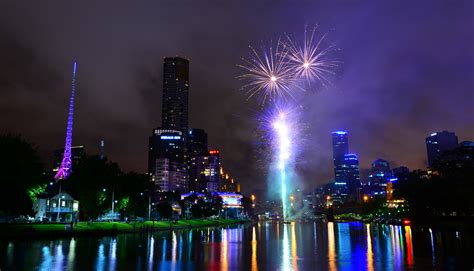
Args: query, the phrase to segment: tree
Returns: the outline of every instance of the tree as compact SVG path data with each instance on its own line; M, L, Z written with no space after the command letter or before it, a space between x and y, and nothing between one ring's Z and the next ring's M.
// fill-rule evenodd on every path
M413 171L407 179L396 183L394 196L398 197L402 197L408 200L412 217L423 219L430 217L455 215L458 216L469 216L474 214L474 182L474 149L462 147L444 154L434 163L433 173L429 174L424 171Z
M167 202L161 202L156 206L156 210L161 218L168 219L170 219L172 216L173 211L172 208L171 204L170 204Z
M38 192L47 181L43 165L40 160L37 149L33 144L27 142L19 136L5 135L0 135L0 184L2 188L0 190L0 215L14 216L22 214L32 214L32 203L31 199L36 197Z

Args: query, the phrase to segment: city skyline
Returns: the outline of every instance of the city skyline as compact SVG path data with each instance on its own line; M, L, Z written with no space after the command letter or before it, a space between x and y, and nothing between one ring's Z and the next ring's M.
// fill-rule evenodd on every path
M235 65L246 50L249 40L258 41L275 33L277 29L266 32L272 24L280 25L289 22L284 18L273 18L266 22L247 14L251 21L240 28L232 25L231 20L214 15L194 27L212 25L213 38L209 42L192 35L196 39L191 47L183 45L193 30L176 35L170 28L171 41L148 37L154 30L146 26L143 34L133 34L141 27L128 25L116 33L103 37L107 33L107 24L95 13L89 18L100 22L104 29L80 28L77 22L54 13L43 24L35 25L40 18L34 14L23 14L20 7L6 6L0 18L3 23L0 33L7 38L0 43L0 55L19 57L16 68L9 70L8 65L2 64L0 70L15 75L8 78L0 78L1 112L2 132L19 133L39 146L45 162L51 163L52 151L61 147L64 135L64 119L68 97L68 79L71 60L76 57L81 64L76 104L74 144L85 145L88 152L97 152L100 139L107 139L107 157L129 170L145 172L147 165L147 140L151 128L159 126L162 94L161 57L177 55L191 59L189 95L190 123L207 131L209 135L209 147L222 150L224 163L231 174L246 187L253 187L253 179L265 177L265 169L257 171L248 161L258 143L253 133L255 126L250 108L238 90L240 83L234 78L237 73ZM448 130L456 133L461 141L473 139L474 110L470 105L473 81L471 75L474 56L465 35L472 20L461 6L436 4L427 8L423 14L416 13L423 7L419 3L413 6L414 10L405 13L402 7L380 4L367 11L367 21L351 16L351 11L361 9L364 5L342 8L336 5L321 6L314 19L304 12L305 6L293 8L289 12L304 15L282 29L288 32L299 31L305 23L320 23L325 29L336 28L329 34L344 52L344 72L337 83L338 89L321 91L309 97L305 105L308 109L307 121L312 127L307 140L313 143L305 152L306 157L315 157L301 168L303 178L312 188L333 179L331 141L330 132L341 129L351 132L351 151L359 156L361 169L369 169L371 161L380 158L387 159L393 167L405 165L411 169L424 168L427 164L425 138L434 132ZM60 18L76 34L86 37L97 47L91 50L83 40L71 39L71 34L60 31L47 31ZM243 33L235 40L212 23L221 20L235 31L260 21L262 26ZM138 5L123 21L132 22L138 18L136 13L143 12L145 19L156 20ZM437 29L440 33L425 33L424 29L436 22L440 13L443 23L450 26ZM267 9L269 14L276 16L285 8L281 3ZM234 6L209 7L231 16ZM69 13L72 17L85 15L86 11L80 7ZM368 26L367 22L380 20L384 23L384 27ZM404 18L415 28L396 24L400 18ZM109 47L100 44L106 41L119 47L105 53ZM20 21L21 16L6 16L8 12L18 15L28 15L30 20ZM111 10L120 14L125 9L118 4ZM120 42L135 40L128 50ZM410 54L421 53L415 63L410 60ZM108 19L116 23L119 17L110 13ZM396 19L379 18L379 14L393 15ZM410 47L402 44L414 39L418 42ZM456 103L447 115L442 109ZM192 26L193 13L184 22ZM394 39L386 40L391 34L400 38L393 44ZM60 11L67 7L59 5L53 9ZM215 39L222 40L223 44L215 44ZM447 56L444 48L452 47ZM350 15L339 21L344 14ZM31 33L32 29L42 35ZM219 53L223 58L213 56Z

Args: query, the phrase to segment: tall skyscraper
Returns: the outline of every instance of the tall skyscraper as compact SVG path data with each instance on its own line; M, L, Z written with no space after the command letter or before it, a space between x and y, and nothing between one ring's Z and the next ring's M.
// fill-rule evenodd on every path
M433 133L428 137L426 139L426 143L428 159L428 163L429 167L432 167L435 160L437 159L446 151L452 150L458 147L458 139L454 132L449 132L445 130L445 131Z
M348 137L348 132L346 131L334 131L336 132L332 132L332 140L333 152L334 164L335 166L337 162L340 162L344 160L344 155L348 154L349 152Z
M162 127L166 129L173 129L183 131L188 131L188 105L189 83L189 61L179 57L168 57L164 59L163 85L162 108Z
M149 154L148 171L152 182L162 191L172 191L187 192L189 178L187 164L187 151L188 115L189 73L189 61L185 59L177 57L169 57L164 58L162 108L162 127L154 129L152 135L149 139Z
M333 198L344 202L348 196L354 200L357 199L357 193L360 183L359 162L356 154L349 153L348 134L346 131L336 131L332 133L333 156L335 177Z

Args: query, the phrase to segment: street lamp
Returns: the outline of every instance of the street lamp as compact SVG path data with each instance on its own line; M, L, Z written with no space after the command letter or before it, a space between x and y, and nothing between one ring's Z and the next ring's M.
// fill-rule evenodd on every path
M364 195L363 197L363 201L366 202L368 202L369 198L367 195Z
M112 202L111 206L112 208L111 212L113 215L114 211L114 202L116 203L116 201L114 201L114 193L114 189L112 189ZM103 188L102 191L105 192L108 190L105 188Z

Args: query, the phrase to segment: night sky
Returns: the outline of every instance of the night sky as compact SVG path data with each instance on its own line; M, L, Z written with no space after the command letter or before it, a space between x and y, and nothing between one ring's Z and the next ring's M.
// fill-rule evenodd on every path
M148 138L153 128L161 125L162 57L176 55L190 59L190 127L203 128L209 132L209 147L220 149L224 167L241 183L244 193L265 186L265 170L257 168L255 146L259 143L256 137L256 101L247 102L236 77L243 71L236 66L248 52L248 45L267 44L285 33L301 36L305 25L319 23L322 31L331 31L329 38L341 48L344 64L336 88L302 94L306 100L304 121L311 126L306 138L305 155L299 168L303 186L311 188L330 181L333 176L330 132L339 129L349 130L350 151L359 155L361 168L366 170L376 158L388 159L393 166L406 165L412 169L425 167L427 162L424 138L433 132L445 129L456 132L460 140L474 140L474 1L468 1L359 1L247 1L155 1L4 1L0 2L0 133L18 133L37 145L45 163L51 164L53 150L63 148L73 59L78 60L78 75L73 145L84 145L90 154L98 152L99 139L106 138L106 155L126 170L146 172Z

